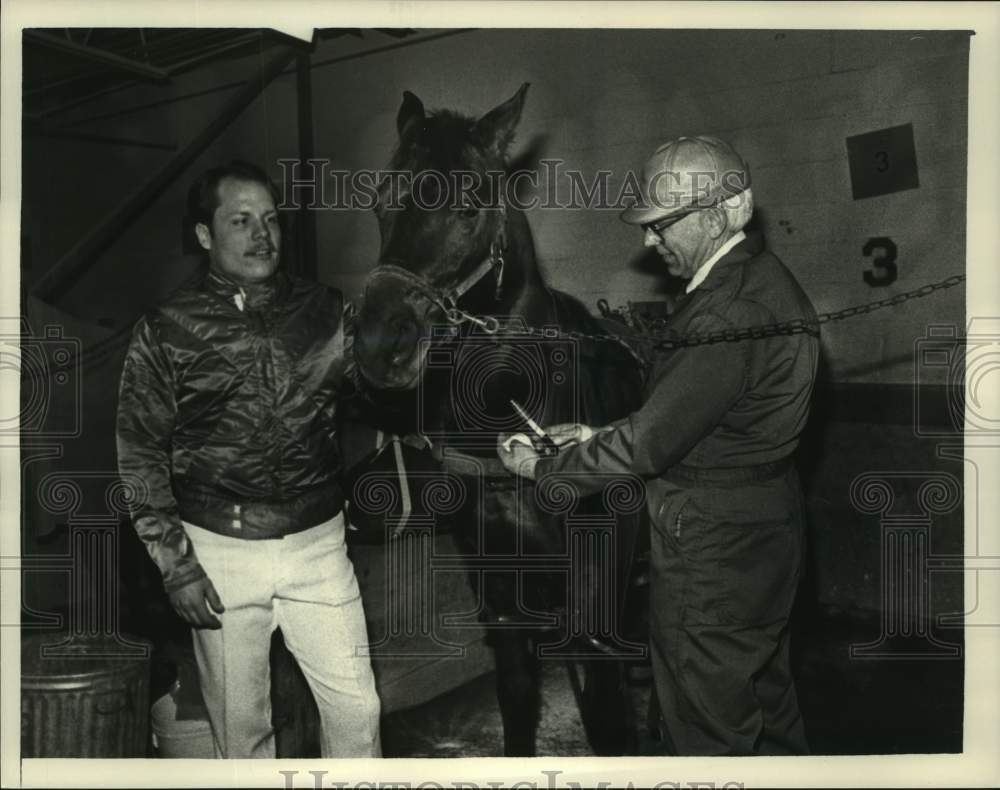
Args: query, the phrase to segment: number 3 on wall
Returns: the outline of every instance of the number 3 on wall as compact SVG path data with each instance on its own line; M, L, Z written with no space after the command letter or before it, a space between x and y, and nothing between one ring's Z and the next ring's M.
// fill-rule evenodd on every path
M882 254L873 256L872 268L863 273L864 282L873 287L886 286L896 281L898 275L896 263L897 253L897 245L887 237L873 237L866 242L862 249L863 255L870 258L876 250L880 250Z

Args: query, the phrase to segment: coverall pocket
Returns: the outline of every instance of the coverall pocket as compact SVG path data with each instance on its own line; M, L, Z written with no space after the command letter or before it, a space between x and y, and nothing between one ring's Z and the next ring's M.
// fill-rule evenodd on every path
M677 523L683 524L683 513L689 499L689 492L677 488L666 493L652 512L651 525L651 583L650 587L651 601L651 627L655 629L682 624L684 618L689 586L685 553L677 536Z
M677 524L691 582L691 598L689 602L689 622L723 625L757 625L779 621L789 616L797 587L801 568L802 538L800 514L794 497L776 496L770 485L715 492L707 490L697 492L679 513L680 519Z
M653 528L665 537L669 537L674 541L680 540L683 529L684 512L691 495L690 491L683 489L670 490L661 498L660 503L653 515L652 520Z

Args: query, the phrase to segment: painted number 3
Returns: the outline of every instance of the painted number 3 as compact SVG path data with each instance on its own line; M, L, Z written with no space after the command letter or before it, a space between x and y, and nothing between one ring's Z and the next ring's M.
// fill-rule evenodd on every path
M896 262L897 256L897 245L887 237L874 237L868 239L862 249L863 255L867 257L873 257L872 268L863 273L864 282L871 286L886 286L896 281L898 275ZM881 253L873 256L876 250Z

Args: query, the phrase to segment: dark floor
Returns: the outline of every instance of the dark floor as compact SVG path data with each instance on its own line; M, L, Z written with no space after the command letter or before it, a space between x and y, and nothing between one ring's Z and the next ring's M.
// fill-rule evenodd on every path
M891 658L850 658L850 645L870 642L880 634L878 622L863 618L826 615L796 630L795 664L800 702L813 754L868 754L960 752L962 747L963 659ZM494 689L494 677L490 673L424 705L388 715L383 722L383 748L386 756L463 757L503 755L502 729ZM542 670L542 707L537 744L538 756L583 756L591 754L580 719L565 663L548 660ZM638 667L630 673L629 689L637 734L636 754L662 754L646 725L646 712L651 688L648 667ZM947 633L948 641L957 641L956 633Z

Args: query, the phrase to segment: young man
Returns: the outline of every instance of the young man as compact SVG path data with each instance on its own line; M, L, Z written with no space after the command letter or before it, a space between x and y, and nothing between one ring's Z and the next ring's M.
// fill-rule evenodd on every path
M273 186L263 172L243 162L207 171L192 187L188 203L197 239L207 256L208 268L137 323L122 373L117 428L119 471L142 484L132 510L135 527L161 572L172 606L192 627L202 689L220 757L274 757L269 681L269 651L272 632L278 626L307 679L321 714L323 757L379 755L379 704L366 648L367 636L358 584L346 551L334 419L345 370L342 296L331 288L289 277L280 270L281 234Z

